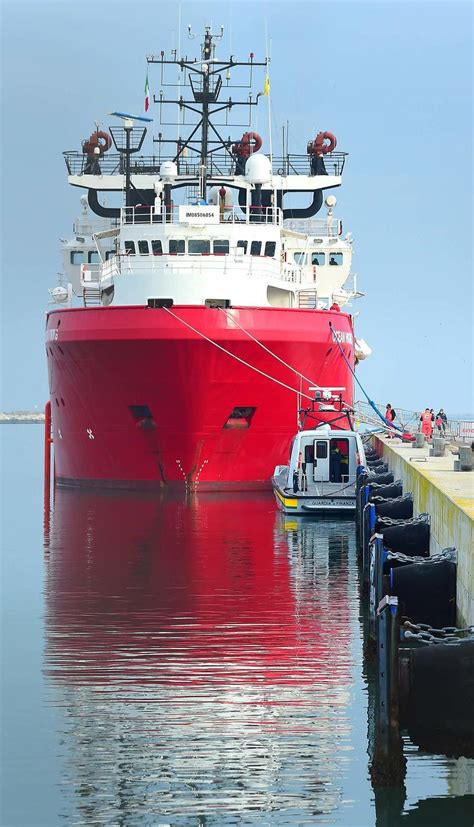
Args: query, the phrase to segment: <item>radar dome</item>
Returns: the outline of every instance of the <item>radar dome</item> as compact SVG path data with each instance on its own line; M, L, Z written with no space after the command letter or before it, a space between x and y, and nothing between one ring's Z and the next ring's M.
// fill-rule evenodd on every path
M165 161L161 164L160 171L160 175L163 181L169 180L175 178L177 174L177 165L172 161Z
M337 200L335 196L334 195L330 195L326 197L325 202L326 206L331 208L336 206Z
M261 184L269 182L272 174L271 163L268 157L262 154L254 153L247 160L245 168L245 177L250 183L257 184Z

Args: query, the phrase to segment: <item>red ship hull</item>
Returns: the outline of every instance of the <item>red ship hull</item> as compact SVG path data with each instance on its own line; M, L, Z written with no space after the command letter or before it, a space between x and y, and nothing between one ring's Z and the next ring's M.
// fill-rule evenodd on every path
M56 310L48 314L46 339L51 401L56 478L59 483L132 487L154 485L197 486L201 489L244 489L269 487L275 465L286 462L290 443L297 427L298 390L307 394L311 384L344 388L343 399L352 405L352 376L331 333L329 321L341 335L342 347L350 365L355 364L351 315L328 311L269 308L232 308L231 312L194 306L173 306L172 315L163 309L120 307ZM250 421L228 420L236 407L252 409ZM230 315L272 353L264 349L231 322ZM302 382L295 372L275 359L272 352L309 379ZM245 362L238 361L202 337L206 337ZM265 373L292 389L278 384L261 374ZM303 396L303 407L310 401Z

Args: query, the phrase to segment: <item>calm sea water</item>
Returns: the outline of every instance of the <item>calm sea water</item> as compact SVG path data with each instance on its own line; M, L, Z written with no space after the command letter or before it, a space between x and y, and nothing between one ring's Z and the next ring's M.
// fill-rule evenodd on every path
M271 495L200 495L187 498L57 491L49 530L45 530L42 497L42 428L37 426L15 425L1 427L3 472L2 613L2 775L1 826L31 827L62 825L322 825L427 825L473 825L474 762L422 754L407 742L407 787L374 795L368 776L367 733L368 686L362 659L362 626L353 523L349 522L298 522L278 515Z

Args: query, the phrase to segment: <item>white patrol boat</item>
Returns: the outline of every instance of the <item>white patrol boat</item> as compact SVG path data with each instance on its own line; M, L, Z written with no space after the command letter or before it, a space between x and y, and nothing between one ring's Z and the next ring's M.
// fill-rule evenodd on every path
M361 437L353 428L352 411L345 406L340 395L336 402L330 389L317 389L311 408L304 411L303 428L296 433L291 446L289 464L276 466L271 480L278 508L288 514L305 515L341 512L355 515L357 466L365 463L365 455ZM326 415L331 411L335 412L333 418L310 429L304 427L308 417L318 420L321 413ZM348 428L343 427L345 419Z

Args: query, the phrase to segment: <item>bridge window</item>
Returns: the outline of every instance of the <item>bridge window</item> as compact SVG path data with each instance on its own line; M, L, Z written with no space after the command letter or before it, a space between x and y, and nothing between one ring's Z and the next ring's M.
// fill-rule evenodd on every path
M124 246L126 254L133 255L135 255L135 242L133 241L124 241Z
M98 252L94 251L89 251L88 254L87 260L89 264L98 264L99 262L99 256Z
M162 241L160 240L152 240L151 242L153 255L161 255L163 254Z
M149 254L149 250L148 241L146 240L139 240L138 243L139 254L142 255L147 255Z
M276 242L272 241L271 241L265 243L265 250L264 255L267 257L273 257L275 256L276 246Z
M251 244L250 251L250 255L255 256L260 256L261 252L262 242L260 241L252 241Z
M183 255L185 252L185 239L170 239L169 244L169 255Z
M295 263L301 266L304 265L305 261L305 253L302 251L295 251L293 255Z
M191 255L208 255L210 252L210 240L194 239L190 239L188 242L188 253Z
M105 254L105 260L108 261L111 257L115 255L115 250L107 250Z
M341 266L343 262L343 255L344 254L335 252L329 254L329 264L335 266Z
M214 254L229 254L229 241L226 239L223 240L214 240L213 245L213 250Z
M73 250L70 254L70 260L71 264L75 264L76 265L80 264L85 263L85 255L84 251L80 250Z
M325 260L325 253L319 252L313 252L311 257L311 261L312 265L321 266L325 266L326 261Z
M243 254L245 254L247 253L248 241L246 240L238 240L237 243L237 248L241 248L243 250Z

